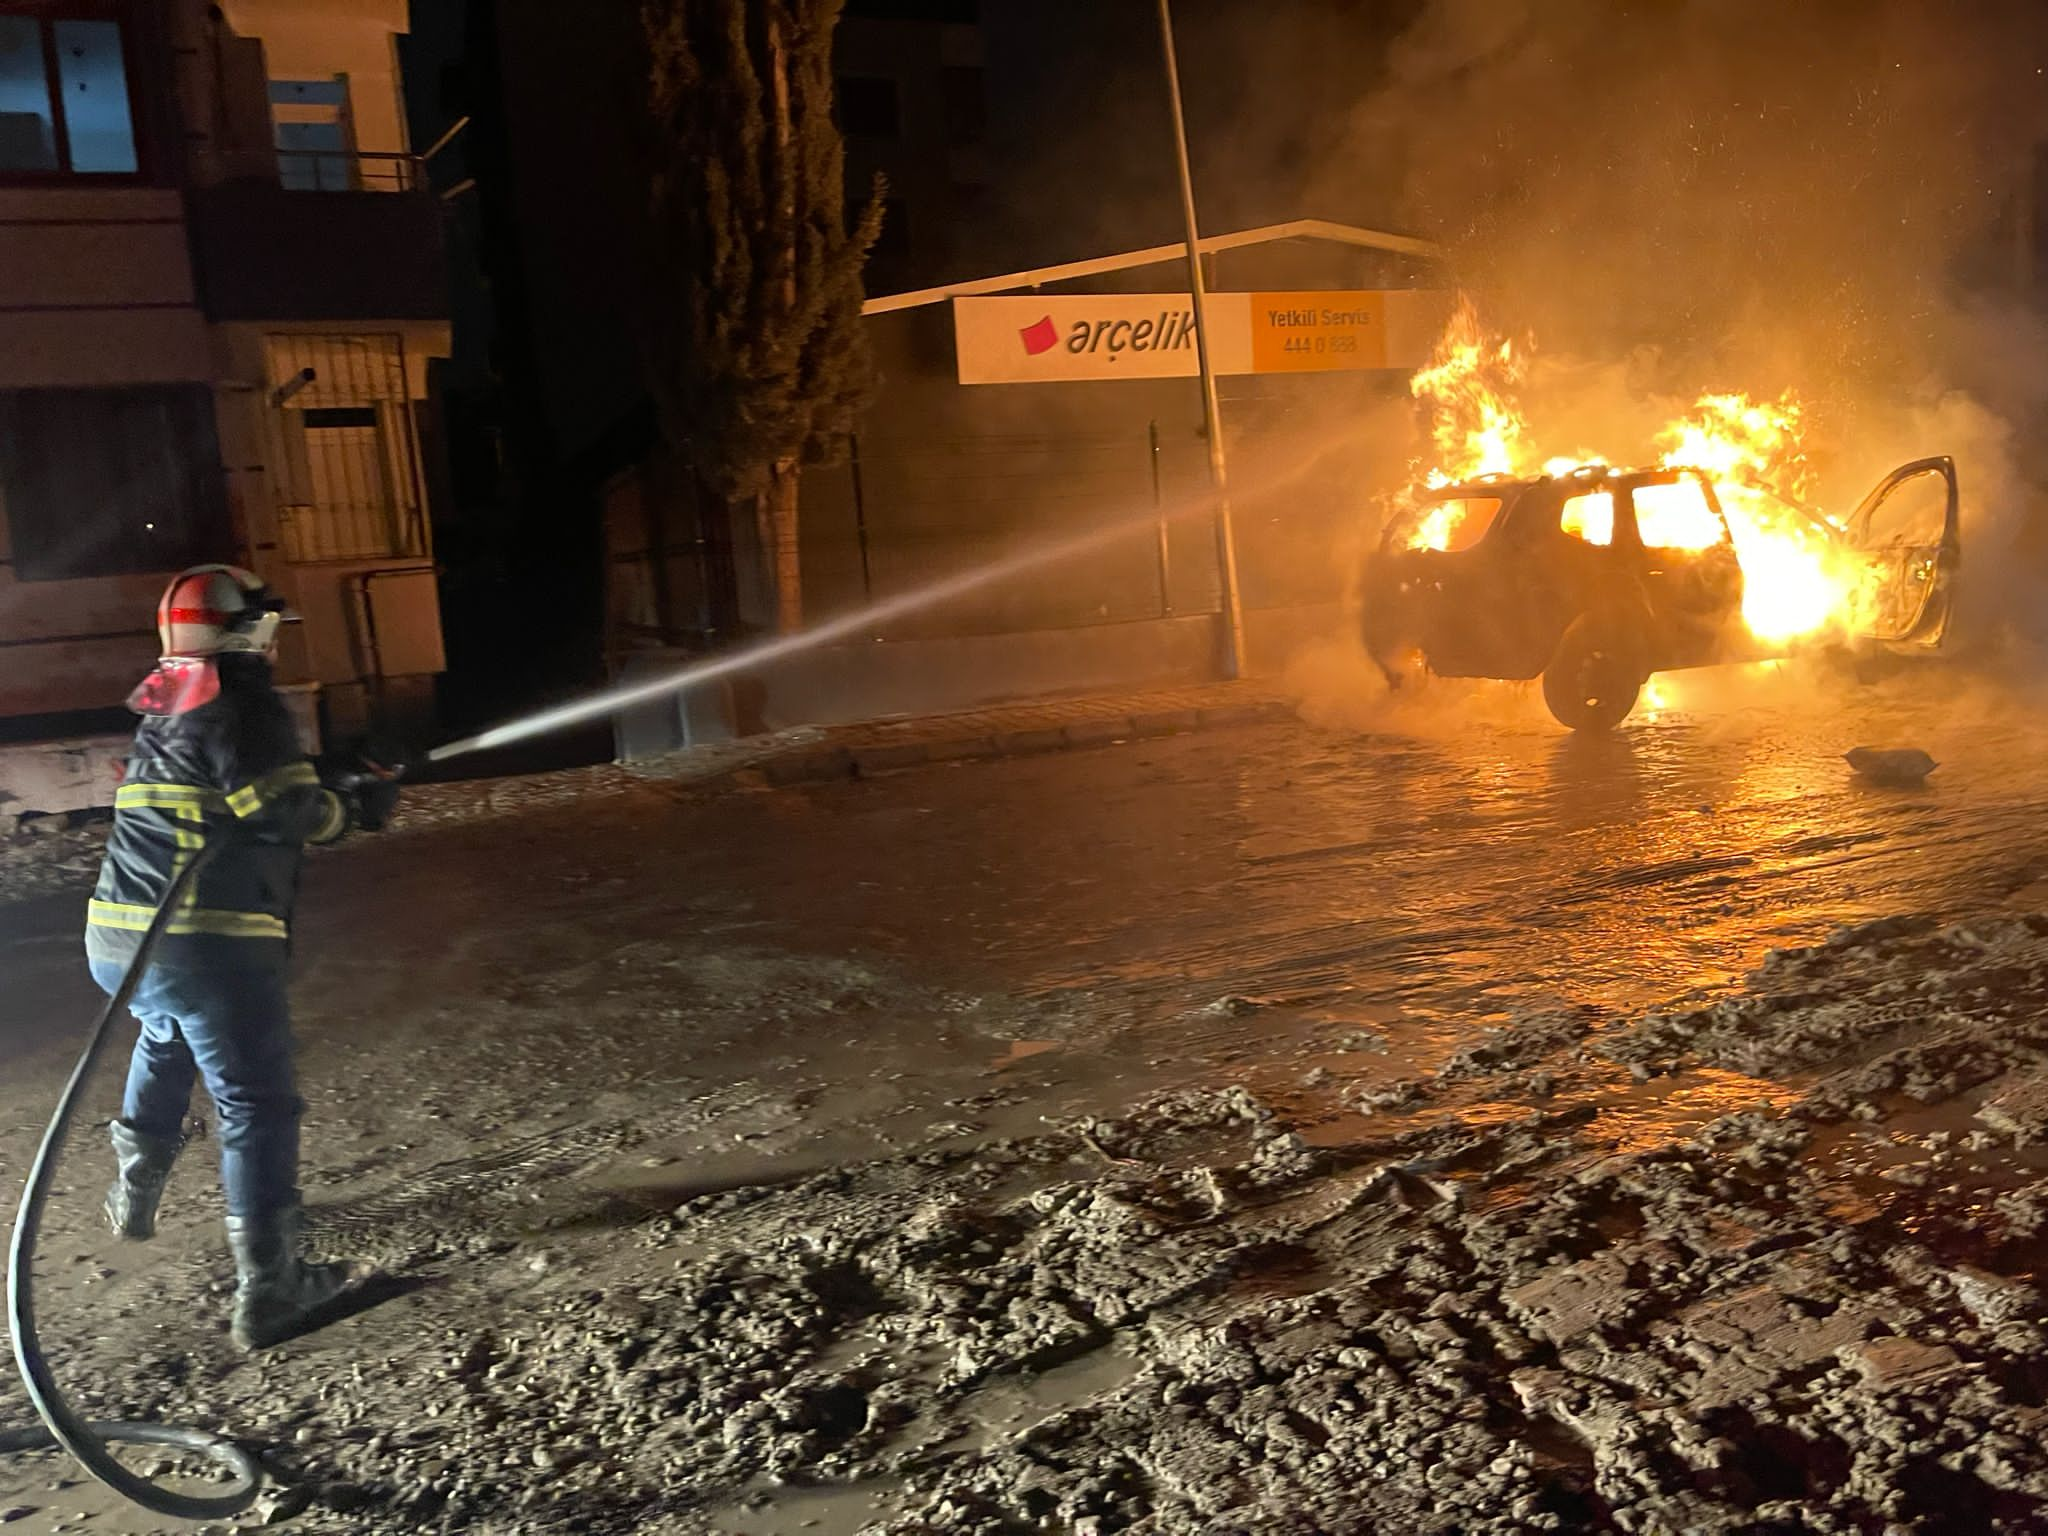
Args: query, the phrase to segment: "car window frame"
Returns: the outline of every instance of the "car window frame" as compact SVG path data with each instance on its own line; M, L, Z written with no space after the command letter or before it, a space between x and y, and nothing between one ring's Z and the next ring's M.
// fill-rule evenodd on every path
M1720 548L1737 553L1731 527L1715 492L1712 479L1702 471L1692 467L1677 467L1622 476L1616 515L1616 545L1621 543L1621 529L1626 525L1630 548L1640 553L1666 546L1650 546L1643 542L1635 504L1635 491L1642 487L1677 484L1690 480L1697 485L1721 532L1721 539L1717 544L1686 552L1704 556Z

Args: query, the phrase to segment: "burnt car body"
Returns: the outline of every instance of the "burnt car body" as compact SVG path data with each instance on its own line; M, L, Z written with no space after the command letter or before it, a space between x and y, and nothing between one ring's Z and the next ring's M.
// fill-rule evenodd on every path
M1417 659L1434 675L1543 681L1546 702L1559 721L1575 729L1610 727L1626 717L1651 673L1782 655L1789 648L1760 642L1743 621L1745 575L1713 480L1692 469L1625 470L1589 465L1565 475L1523 478L1487 477L1426 491L1387 527L1364 572L1362 621L1368 651L1397 686ZM1915 653L1938 648L1947 629L1960 554L1956 473L1950 458L1913 460L1885 477L1841 528L1802 513L1817 534L1850 551L1869 571L1868 621L1855 643ZM1670 528L1672 515L1686 519L1687 547L1667 548L1644 541L1644 524ZM1419 522L1448 514L1445 547L1410 547Z

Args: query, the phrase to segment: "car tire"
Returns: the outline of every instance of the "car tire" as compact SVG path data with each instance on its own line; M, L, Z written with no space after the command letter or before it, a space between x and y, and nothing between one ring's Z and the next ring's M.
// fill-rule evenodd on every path
M1646 678L1640 651L1626 627L1612 620L1584 614L1568 627L1541 679L1545 701L1556 720L1574 731L1607 731L1618 725L1634 708Z

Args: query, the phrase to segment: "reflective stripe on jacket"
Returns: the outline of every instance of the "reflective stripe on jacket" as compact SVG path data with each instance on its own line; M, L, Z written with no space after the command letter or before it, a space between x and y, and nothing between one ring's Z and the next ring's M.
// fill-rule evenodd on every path
M227 836L229 844L204 870L169 921L155 963L173 966L282 964L287 949L304 839L342 811L302 752L288 709L270 686L268 668L255 658L224 658L220 695L186 714L146 717L138 729L124 781L115 794L114 820L97 886L88 909L87 948L91 959L127 963L177 874L211 838Z

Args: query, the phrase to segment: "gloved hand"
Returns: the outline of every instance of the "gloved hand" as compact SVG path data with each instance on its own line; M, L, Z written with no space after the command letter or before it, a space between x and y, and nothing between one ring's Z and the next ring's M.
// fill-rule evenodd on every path
M343 799L349 810L351 826L369 831L382 831L398 801L398 781L411 763L405 749L365 737L336 747L315 760L322 785Z

